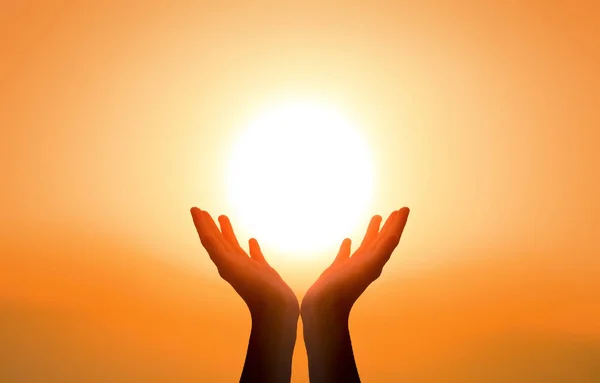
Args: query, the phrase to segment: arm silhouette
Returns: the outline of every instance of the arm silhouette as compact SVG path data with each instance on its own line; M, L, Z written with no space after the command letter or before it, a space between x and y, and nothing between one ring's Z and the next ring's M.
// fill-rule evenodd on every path
M228 217L224 216L219 217L220 230L208 212L192 207L191 212L193 220L202 244L216 266L221 277L228 282L246 303L251 315L252 327L245 361L240 380L241 383L254 382L277 383L290 381L292 357L296 336L299 307L296 296L275 270L266 261L256 240L249 239L249 256L239 245Z
M338 255L330 266L322 274L306 293L301 306L301 312L304 328L304 338L308 356L310 383L342 382L347 383L361 382L359 376L355 361L349 332L348 321L353 304L372 282L379 277L384 266L399 242L409 214L408 207L392 212L380 232L381 216L374 216L371 220L362 243L351 257L351 239L346 239L342 242Z

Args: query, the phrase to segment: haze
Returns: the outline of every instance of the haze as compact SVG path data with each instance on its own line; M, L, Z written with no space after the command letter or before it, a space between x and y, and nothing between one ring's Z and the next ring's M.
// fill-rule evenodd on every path
M350 324L358 367L364 382L591 382L600 380L600 181L600 104L600 8L591 1L529 2L313 2L295 6L269 2L203 3L109 1L83 4L48 2L4 2L0 7L0 162L2 209L0 220L0 382L227 382L239 379L251 324L243 303L219 276L199 242L188 211L194 204L215 214L227 213L223 173L229 146L258 107L286 97L322 98L347 111L370 143L376 174L372 211L384 215L404 205L412 210L402 241L380 278L356 304ZM318 254L302 264L273 255L273 264L300 296L335 255ZM293 381L307 382L306 353L300 336L296 346Z

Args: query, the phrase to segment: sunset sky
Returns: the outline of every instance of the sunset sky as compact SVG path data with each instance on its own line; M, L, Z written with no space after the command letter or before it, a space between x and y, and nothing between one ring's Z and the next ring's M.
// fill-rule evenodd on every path
M353 122L370 151L374 169L370 210L349 235L358 242L371 214L386 214L405 205L412 210L402 241L380 277L356 303L349 321L358 367L364 382L598 382L600 374L600 10L593 1L283 2L3 1L0 6L0 382L233 382L240 378L251 322L244 303L218 274L199 241L188 210L194 206L236 218L227 197L226 167L236 140L258 111L282 100L300 99L333 105ZM335 249L322 249L310 255L289 257L273 248L264 254L300 297L335 256ZM308 382L306 354L300 330L294 357L293 382ZM240 229L243 241L252 236L252 227Z

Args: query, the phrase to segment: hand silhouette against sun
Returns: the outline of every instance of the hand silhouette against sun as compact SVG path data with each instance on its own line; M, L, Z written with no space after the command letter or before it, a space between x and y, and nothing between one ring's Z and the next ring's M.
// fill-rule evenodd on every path
M299 305L296 296L275 270L267 263L256 240L249 239L249 256L239 245L229 219L223 215L219 217L220 231L208 212L192 207L191 212L196 229L203 245L216 266L221 277L229 283L246 303L251 314L252 326L245 362L240 379L242 383L258 382L271 383L289 382L291 378L291 365L299 315Z
M362 243L351 257L351 243L349 239L344 240L335 259L306 293L300 310L296 296L275 270L267 263L256 240L249 239L249 255L239 245L229 219L223 215L219 217L220 230L208 212L192 207L191 212L195 226L202 243L222 278L227 281L247 304L252 318L252 329L245 362L240 382L289 382L291 377L291 362L296 336L297 321L300 311L304 324L304 336L309 362L310 383L347 382L360 382L353 353L348 326L348 318L353 304L371 283L379 277L385 264L398 244L408 218L409 208L403 208L391 214L380 231L381 217L376 215L372 218Z
M372 282L379 277L385 264L398 244L407 220L409 212L408 207L392 212L380 232L381 216L376 215L371 220L361 244L351 257L351 241L347 238L343 241L337 256L331 266L324 271L318 279L307 292L302 303L302 313L313 308L332 315L347 318L354 303Z
M256 239L249 239L249 249L250 257L242 248L238 242L231 224L227 216L221 215L218 219L220 226L220 231L208 212L192 207L191 212L194 223L203 245L216 266L221 277L229 283L246 303L253 317L260 317L277 312L293 314L298 312L298 302L294 293L275 270L267 263Z
M336 382L355 383L360 382L352 347L348 324L350 310L359 297L373 281L379 277L384 266L399 242L409 214L408 207L392 212L380 232L381 216L374 216L371 220L364 238L358 249L351 256L351 243L348 238L343 241L337 256L329 268L325 270L307 292L302 302L301 313L304 326L304 337L309 363L310 383L323 383Z

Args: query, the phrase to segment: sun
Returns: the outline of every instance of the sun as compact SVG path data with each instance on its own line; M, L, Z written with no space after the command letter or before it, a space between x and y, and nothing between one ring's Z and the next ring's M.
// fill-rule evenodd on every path
M316 252L339 246L343 238L350 235L364 217L371 201L373 180L372 161L368 146L357 128L335 108L322 104L295 101L282 103L266 110L252 121L234 144L227 170L227 186L228 198L236 225L249 235L257 238L261 244L285 255L308 257Z

